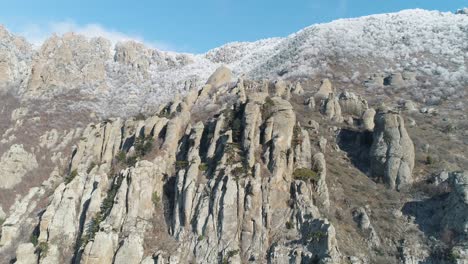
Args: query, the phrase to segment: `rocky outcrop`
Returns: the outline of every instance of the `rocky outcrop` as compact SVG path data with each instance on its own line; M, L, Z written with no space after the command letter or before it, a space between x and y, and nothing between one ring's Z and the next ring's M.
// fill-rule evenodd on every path
M367 240L369 247L373 248L381 246L380 245L380 240L375 230L370 221L369 217L366 212L365 208L360 207L353 211L353 218L357 224L359 229L365 233L367 237Z
M323 208L326 210L328 210L330 203L329 197L328 186L326 182L327 169L326 168L326 162L324 154L319 152L315 154L312 158L313 165L313 169L318 172L319 176L319 179L316 188L318 204Z
M265 90L250 92L257 86L247 85L241 78L235 87L215 88L208 93L193 94L189 99L176 98L173 102L161 108L161 114L140 120L109 119L104 122L87 125L76 145L63 182L56 187L45 210L41 214L36 229L38 243L47 248L47 254L35 254L40 263L74 262L86 264L97 263L149 263L156 259L161 262L187 262L193 260L200 263L237 262L247 260L252 263L266 261L281 263L300 249L302 253L294 258L306 260L321 260L325 263L335 263L340 258L334 226L321 215L319 208L326 210L330 205L326 176L326 163L324 154L314 152L308 130L298 125L292 103L280 97L269 97ZM190 124L190 110L197 105L218 100L222 93L235 98L234 104L221 110L209 120ZM21 231L19 225L10 225L21 214L13 214L7 220L2 232L2 245L10 245ZM62 133L52 128L40 138L42 149L55 149ZM294 168L310 168L318 173L317 182L293 179ZM32 258L30 245L17 248L17 258L26 260ZM292 236L282 236L280 244L270 238L278 236L277 230L291 226ZM289 252L280 257L271 252Z
M374 119L375 125L373 136L373 142L370 151L371 173L373 177L381 178L389 188L398 190L405 186L410 185L413 181L412 173L414 166L414 157L415 159L414 145L405 128L403 119L399 114L392 111L385 107L381 107L377 112Z
M334 90L332 84L329 79L324 79L323 81L322 79L321 85L319 88L319 89L314 96L316 99L317 100L324 100L328 98L330 93L334 93Z
M370 108L363 112L361 119L362 121L362 129L365 130L369 131L373 131L373 130L375 126L374 119L376 112L373 108Z
M315 107L315 99L314 97L311 97L307 98L304 102L304 103L307 107L308 105L308 108L313 110Z
M332 93L331 92L326 100L322 100L321 111L328 119L333 121L334 122L340 123L344 120L342 115L341 108L338 98L336 98L334 94Z
M31 225L36 220L30 218L31 215L36 208L37 204L37 198L44 194L45 190L38 187L32 187L29 191L24 197L18 200L13 204L12 209L9 213L8 217L5 219L1 228L0 247L0 253L5 250L20 239L23 232L25 232L25 228Z
M2 45L0 45L0 92L8 91L13 86L19 85L26 77L28 72L28 65L31 61L32 46L24 39L11 34L0 24L0 40L2 41Z
M225 66L220 66L222 67L217 68L215 72L209 77L206 83L206 84L210 85L215 88L219 87L226 84L230 82L232 78L232 74L230 69Z
M368 104L366 100L355 94L350 92L344 92L339 95L339 105L340 103L342 113L358 117L361 117L368 108Z
M244 111L243 128L244 126L243 138L243 142L242 140L243 147L246 151L246 157L249 169L255 165L256 161L255 156L259 146L260 142L260 128L262 123L260 107L259 103L253 101L249 101L246 105Z
M397 72L398 73L393 73L385 78L384 81L384 85L389 85L397 87L401 87L405 85L405 81L404 81L401 73Z
M2 179L0 182L0 189L7 189L11 188L20 183L23 177L29 172L37 168L38 164L35 155L26 151L23 147L23 145L13 144L7 152L4 153L0 159L0 168L2 168Z
M114 61L133 67L147 74L148 69L150 64L150 60L152 51L144 46L143 44L132 41L125 42L116 44L115 50Z
M450 174L449 183L452 188L452 192L450 194L446 203L448 205L450 205L450 209L446 210L442 219L441 223L442 227L448 229L453 230L460 236L459 241L465 241L468 237L468 171L463 171L459 172L455 172Z
M38 256L35 254L36 250L33 244L31 243L27 243L23 244L20 244L17 249L16 252L16 262L14 263L21 264L36 264L37 262Z
M296 84L291 88L291 92L294 94L298 95L302 95L304 92L304 90L300 82L296 82Z
M286 96L287 93L289 93L288 86L288 85L284 80L278 80L274 82L273 95L275 97L279 97Z
M43 44L37 56L34 57L31 68L31 73L27 82L27 87L24 87L23 93L30 97L63 93L69 89L79 86L83 83L95 86L100 90L105 90L107 87L105 82L106 74L105 64L110 55L110 42L102 38L98 38L89 40L82 36L70 33L60 37L55 36L49 39ZM81 52L73 52L77 50Z
M365 86L372 88L376 88L383 87L384 85L384 75L380 73L375 73L369 77L364 83Z

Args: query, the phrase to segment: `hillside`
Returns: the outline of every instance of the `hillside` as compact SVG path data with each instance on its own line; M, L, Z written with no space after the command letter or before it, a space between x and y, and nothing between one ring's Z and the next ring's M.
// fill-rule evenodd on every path
M50 38L38 49L23 39L0 26L0 253L0 263L145 263L456 263L468 263L468 122L466 118L468 83L468 17L463 11L456 14L422 10L406 10L396 13L340 20L308 27L288 36L249 42L230 43L202 54L182 54L151 49L134 42L112 43L103 38L90 39L71 33Z

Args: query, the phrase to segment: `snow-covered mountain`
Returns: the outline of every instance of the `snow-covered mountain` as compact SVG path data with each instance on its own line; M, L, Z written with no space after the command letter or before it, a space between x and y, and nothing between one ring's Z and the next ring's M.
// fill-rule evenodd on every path
M430 76L431 87L450 88L457 97L467 82L468 15L415 9L389 14L375 15L351 19L343 19L324 24L313 25L283 38L274 38L251 42L230 43L202 54L181 54L150 49L141 44L129 42L113 46L105 39L90 39L72 34L51 37L37 50L33 50L27 42L1 28L0 47L0 85L25 99L47 98L64 95L71 91L83 99L76 103L71 107L88 108L103 116L118 115L122 116L154 111L154 106L171 99L175 93L184 93L191 88L199 90L210 74L221 64L227 65L238 76L244 75L252 79L271 78L287 78L328 76L346 82L361 84L373 74L387 74L406 71L412 72L421 77ZM422 97L440 96L441 91L435 90Z

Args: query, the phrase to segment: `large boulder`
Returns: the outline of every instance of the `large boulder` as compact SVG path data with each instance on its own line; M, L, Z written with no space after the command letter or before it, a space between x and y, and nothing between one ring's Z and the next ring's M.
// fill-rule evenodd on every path
M362 129L366 130L371 131L373 130L375 125L374 123L374 119L376 112L373 108L368 108L363 114L361 118L362 122Z
M404 86L405 82L401 73L394 73L388 76L384 79L384 85L389 85L397 87L400 87Z
M323 81L322 79L321 85L318 91L315 95L316 100L323 100L328 98L330 93L333 93L334 90L333 89L332 84L329 79L324 79Z
M286 94L287 88L288 90L287 83L285 81L281 80L277 80L274 84L273 96L276 97L281 97Z
M304 90L301 84L299 83L301 82L297 82L292 88L292 90L291 88L292 93L299 95L302 95L304 92Z
M414 166L414 160L415 156L413 143L405 128L403 118L397 113L390 110L385 107L381 107L378 111L374 119L375 125L373 136L373 142L370 151L371 173L373 177L382 178L385 183L389 188L399 190L400 188L413 182L412 173Z
M225 66L220 66L222 67L217 68L215 72L209 77L206 84L208 84L212 86L213 87L219 87L226 84L230 82L232 78L232 73L230 69Z

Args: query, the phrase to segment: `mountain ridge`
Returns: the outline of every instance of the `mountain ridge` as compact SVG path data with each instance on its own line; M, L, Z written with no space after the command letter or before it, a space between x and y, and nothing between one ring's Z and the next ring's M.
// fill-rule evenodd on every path
M46 65L68 60L77 66L69 71L71 76L84 75L80 78L67 80L67 86L87 93L99 100L102 108L111 108L110 101L117 101L123 108L122 95L129 91L151 104L159 104L169 100L172 93L184 93L192 86L200 86L208 77L207 72L213 72L221 63L230 67L236 75L245 75L252 79L269 78L295 78L303 76L331 75L335 67L348 68L353 65L355 72L343 71L339 78L362 82L370 76L363 76L364 72L425 71L427 75L436 72L440 77L436 80L441 86L445 84L460 87L460 83L466 82L465 72L467 67L463 58L466 54L463 38L466 34L468 16L416 9L394 13L339 20L323 24L313 25L283 38L273 38L251 42L236 42L227 44L199 55L173 53L150 49L141 44L129 42L116 44L113 49L111 44L103 39L89 40L78 35L68 34L64 37L55 37L47 40L38 51L11 54L12 60L9 71L11 76L7 74L0 75L0 86L20 86L18 93L28 98L35 97L47 98L49 94L61 94L68 89L63 89L62 79L54 80L52 69L41 69ZM84 43L88 50L94 45L106 45L107 48L92 47L101 51L104 56L97 54L91 54L86 58L70 53L68 59L61 56L59 44L63 41L73 41L74 37L78 43L69 45L71 49L79 51ZM98 71L100 75L87 78L85 66ZM128 107L129 113L147 112L152 110L135 107ZM28 84L35 78L31 71L44 76L32 87ZM23 65L17 65L14 61L23 56ZM363 56L368 57L369 63L358 59ZM442 56L450 56L452 61L444 61ZM128 56L116 58L119 52ZM97 110L92 105L83 100L93 110ZM11 41L3 46L12 47ZM108 117L110 112L99 114ZM64 47L63 52L70 52ZM419 60L414 58L419 53ZM50 50L44 49L48 44ZM136 101L135 105L144 103ZM42 61L36 58L43 56ZM125 85L125 89L118 88ZM49 84L47 79L52 79Z

